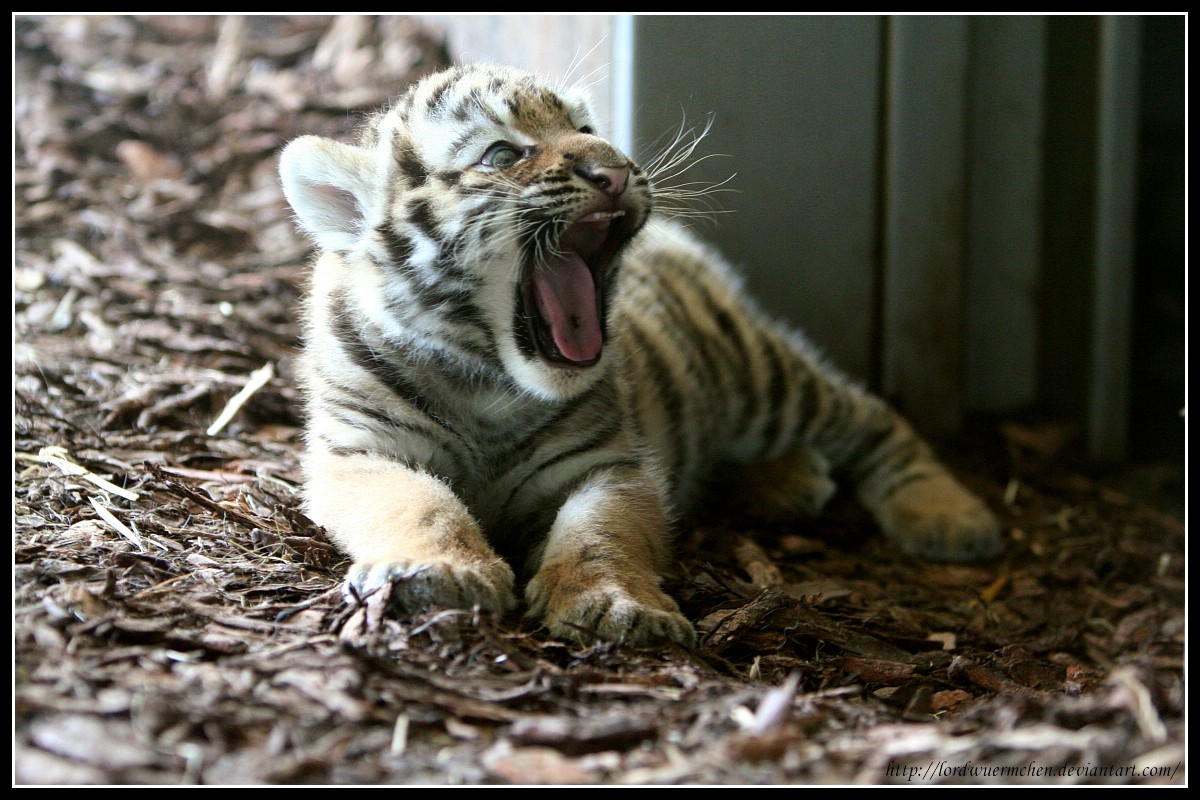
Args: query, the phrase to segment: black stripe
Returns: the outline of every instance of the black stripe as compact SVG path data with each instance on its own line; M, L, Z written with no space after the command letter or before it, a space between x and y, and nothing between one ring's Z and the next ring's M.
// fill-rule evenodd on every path
M653 382L665 413L669 437L673 443L668 480L677 486L687 454L687 441L681 426L685 402L678 389L670 372L639 326L631 323L628 328L630 334L636 342L638 352L645 358Z
M613 419L598 429L591 437L580 443L542 461L534 469L522 482L523 484L545 471L573 457L601 449L623 431L623 425L621 419Z
M609 310L612 306L612 298L617 288L617 276L620 262L612 261L601 277L599 315L602 337L602 342L607 343L609 339L610 321L610 315Z
M474 304L474 286L479 282L477 277L465 273L448 257L443 256L428 268L420 268L408 261L394 265L391 271L395 277L400 279L402 292L390 291L386 304L387 311L397 319L417 324L419 315L426 313L433 314L443 323L472 329L477 336L483 339L482 346L467 340L438 342L444 346L453 346L486 361L493 366L497 365L494 335L487 325L481 312ZM404 236L393 236L392 247L401 250L412 248L411 241ZM445 286L447 280L468 282L468 287ZM379 231L382 237L391 230L381 224Z
M440 246L442 244L441 237L429 200L425 198L419 198L411 201L407 214L407 220L413 224L430 239Z
M573 552L574 559L577 564L590 564L598 566L615 563L614 555L609 548L600 547L597 543L592 542Z
M485 216L492 215L496 210L495 206L489 203L483 203L465 211L464 216L464 229L457 241L461 241L463 236L473 233L480 233L475 228L479 219ZM488 222L488 225L495 224L499 221L495 217L491 217ZM492 195L488 195L489 199L503 199L503 197ZM484 253L480 258L485 261L489 253ZM478 238L483 239L482 234Z
M888 473L899 474L908 472L914 464L923 459L924 449L920 441L914 438L907 438L901 442L893 452L889 454L886 464L881 464L881 467L886 466Z
M378 428L361 418L354 418L348 414L342 413L335 409L328 407L324 404L320 404L322 413L342 424L360 431L376 434L378 433Z
M604 383L596 386L591 390L568 400L556 408L552 413L545 417L527 434L516 440L514 447L498 452L493 458L497 465L512 464L517 463L546 439L555 428L573 420L576 414L594 413L595 409L588 407L585 412L580 410L601 399L605 399L611 388L610 384ZM513 434L510 430L508 436L511 443Z
M448 279L468 284L471 289L478 287L483 281L481 277L468 271L460 262L464 260L464 253L473 258L478 258L477 254L473 252L472 243L470 237L476 233L473 229L465 225L449 242L443 244L432 266L436 269L435 279L441 281Z
M856 477L864 473L862 467L881 458L880 449L893 434L896 426L889 420L885 419L882 425L876 424L867 432L863 434L853 446L843 459L843 463Z
M509 493L501 508L500 515L504 516L509 506L519 495L522 488L535 478L545 471L573 457L600 449L619 434L622 430L621 420L617 419L610 422L584 441L541 461L518 482Z
M453 109L452 114L457 121L464 122L469 119L472 108L478 108L484 105L482 93L478 88L471 90Z
M699 270L686 263L675 263L664 257L655 258L653 277L657 285L652 289L660 302L669 303L676 313L670 315L676 328L689 336L687 346L681 348L681 352L690 352L694 346L702 347L701 363L716 359L710 347L715 344L710 336L703 334L696 314L703 312L714 318L719 311L710 294L706 292ZM702 309L695 309L685 300L699 299Z
M390 426L391 420L388 416L363 403L353 403L333 397L323 396L319 399L319 406L323 412L342 422L362 430L377 430L376 426L369 424L373 422L381 425Z
M472 297L474 289L480 281L476 276L471 275L458 265L453 253L440 250L433 263L427 266L416 264L411 261L411 240L406 240L410 249L410 259L396 265L398 269L393 271L405 278L404 285L416 295L414 299L421 300L426 307L438 303L461 302ZM446 285L450 282L467 283L467 287ZM403 241L398 244L403 247Z
M477 366L484 366L502 369L496 353L494 338L481 319L472 322L470 310L463 311L463 304L471 294L449 290L445 292L425 291L420 287L414 287L409 283L410 293L388 299L385 308L391 315L411 327L424 329L423 340L431 348L426 355L442 350L440 365L447 371L462 371L463 365L445 357L444 353L452 351L458 359L478 362ZM434 333L439 325L449 326L441 336ZM471 335L484 339L482 343L472 340Z
M734 342L737 351L735 367L742 377L736 390L742 400L742 414L735 427L735 438L740 439L749 433L760 412L758 401L760 393L755 377L757 372L747 344L741 337L741 332L736 323L728 314L723 313L724 321L718 317L718 322L724 332L726 324L730 327L726 335Z
M769 376L766 395L762 398L765 407L762 413L767 414L767 422L762 433L762 452L768 452L778 439L783 421L783 404L786 399L787 385L787 377L783 362L777 349L774 337L768 334L761 338L762 352L766 361L766 365Z
M482 310L472 302L474 296L472 292L455 293L452 304L447 308L443 309L443 317L449 322L473 328L486 336L490 341L492 337L491 329L486 324L484 315Z
M809 425L813 432L806 437L810 442L819 439L832 454L841 444L846 443L853 449L855 441L868 426L869 421L860 415L862 408L848 388L832 383L826 383L822 396L826 399L819 415L815 414ZM846 458L842 457L839 463L844 463Z
M409 237L394 230L391 225L385 222L376 227L376 232L382 241L386 250L390 266L395 269L403 268L408 264L414 249L413 242Z
M730 342L736 352L735 357L738 363L744 364L749 362L748 351L746 345L742 337L740 328L725 308L717 306L711 295L703 284L698 284L702 301L723 334L725 339Z
M332 455L343 457L360 456L375 458L398 464L413 469L411 462L405 457L371 448L351 447L334 444L322 437L323 441L328 445L328 452Z
M554 93L548 90L542 90L540 94L540 99L542 103L549 106L558 111L565 111L565 106L561 99Z
M451 156L457 156L469 144L476 140L481 133L481 129L473 127L462 134L451 143L449 150Z
M536 191L528 198L532 200L560 197L565 194L583 194L582 190L578 186L572 185L562 185ZM538 182L529 184L531 189L537 188ZM540 183L544 183L548 181L540 181Z
M725 360L714 349L717 345L710 336L704 335L697 324L694 311L685 302L684 294L695 285L693 281L683 281L679 284L673 284L665 276L669 273L664 269L661 281L666 290L661 292L659 298L674 325L668 334L680 353L685 355L692 373L702 380L706 386L705 397L721 397L722 382L719 364Z
M417 301L424 309L442 312L469 302L474 298L474 292L470 289L439 286L434 280L421 280L427 276L422 275L418 276L415 271L408 274L412 277L417 277L417 281L409 281L408 286L412 295L411 299Z
M453 476L445 474L435 469L429 464L414 464L407 456L373 448L349 447L332 443L325 437L321 437L327 446L327 451L332 455L343 457L362 456L378 459L402 466L411 470L422 470L428 472L454 490L455 482Z
M578 489L586 482L600 473L621 468L628 468L634 470L642 470L645 466L643 461L635 457L620 457L598 463L592 466L585 472L575 476L565 484L557 488L554 492L554 496L562 498L561 502L565 502Z
M800 378L800 403L799 412L801 421L797 438L807 439L809 432L816 420L820 390L817 380L812 372L806 365Z
M876 492L873 496L874 501L877 503L885 502L895 495L899 490L912 483L930 478L929 474L921 470L912 470L905 473L897 478L893 478L884 490Z
M923 445L914 437L896 437L897 429L894 425L887 438L875 449L851 464L856 480L869 480L877 475L898 472L911 466L922 455Z
M446 93L459 77L457 71L446 73L446 77L440 86L435 89L426 104L426 114L433 114L441 104Z
M722 334L721 341L728 357L720 362L730 370L729 378L733 385L728 392L741 402L741 415L737 425L736 436L744 435L749 428L754 408L752 398L757 394L750 368L751 361L748 349L739 326L727 309L716 301L703 279L694 281L689 285L697 291L704 309L715 322Z
M409 188L423 187L430 176L430 171L416 154L413 144L401 133L397 132L392 141L392 153L396 159L396 164L404 178L408 179Z
M332 324L332 333L355 364L372 376L404 401L447 430L453 431L452 426L432 409L419 387L412 383L397 365L379 356L354 325L352 315L345 307L345 300L337 297L331 310Z
M422 283L423 287L439 291L443 294L461 295L465 299L473 296L475 291L482 282L482 279L465 271L453 253L444 249L429 266L414 272L414 277Z
M336 397L322 396L320 400L323 410L341 421L361 429L379 432L377 428L365 427L348 418L346 414L356 415L383 426L392 431L400 431L430 437L432 431L416 422L396 419L372 406L367 399L359 397L353 393L347 392L353 401L344 400ZM339 409L344 413L337 413L329 406Z

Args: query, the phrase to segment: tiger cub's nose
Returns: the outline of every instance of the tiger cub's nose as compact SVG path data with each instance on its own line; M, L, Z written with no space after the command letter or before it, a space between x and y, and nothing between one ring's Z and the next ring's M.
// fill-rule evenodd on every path
M592 183L602 191L614 199L618 198L625 190L630 172L628 167L581 167L576 168L577 173Z

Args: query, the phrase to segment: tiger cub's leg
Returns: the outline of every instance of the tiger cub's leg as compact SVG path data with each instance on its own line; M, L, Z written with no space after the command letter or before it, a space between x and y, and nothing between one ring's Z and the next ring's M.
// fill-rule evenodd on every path
M475 606L499 614L515 606L513 571L491 548L468 509L447 485L435 477L384 459L364 454L338 455L316 452L307 460L307 510L313 520L326 527L337 544L354 559L347 577L347 592L365 596L392 582L394 601L410 612L435 607L471 609Z
M596 638L622 640L639 646L670 640L686 644L694 643L694 631L673 600L660 589L661 570L666 566L669 552L667 520L660 494L649 484L636 479L622 480L610 474L594 477L573 493L561 507L537 559L536 572L524 591L533 617L539 617L555 636L587 643Z
M1001 544L999 524L990 510L973 494L966 489L938 462L931 456L917 471L911 469L903 475L860 484L858 494L863 503L874 514L885 534L909 554L930 560L961 561L990 557L999 551Z
M772 404L763 430L791 432L779 438L764 437L761 448L768 454L784 452L783 458L767 459L764 472L746 473L761 478L759 494L769 497L794 492L793 509L817 508L833 493L829 473L848 477L856 486L858 497L876 519L885 534L908 554L932 560L967 560L991 556L1000 549L1000 527L989 509L953 477L909 424L886 403L826 366L799 341L791 340L791 347L767 334L761 350L779 355L775 381L782 387L781 395L799 402Z
M990 557L1001 548L1000 525L985 504L959 483L906 421L879 399L862 394L867 420L862 438L855 447L856 457L845 465L856 484L859 498L875 517L885 534L908 554L931 560L959 561Z

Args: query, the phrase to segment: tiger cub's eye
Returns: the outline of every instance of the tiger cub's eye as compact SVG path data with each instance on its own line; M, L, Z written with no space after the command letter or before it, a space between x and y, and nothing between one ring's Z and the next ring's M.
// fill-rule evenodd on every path
M503 141L492 144L484 154L480 162L481 165L500 169L504 169L513 165L523 157L522 151L512 144Z

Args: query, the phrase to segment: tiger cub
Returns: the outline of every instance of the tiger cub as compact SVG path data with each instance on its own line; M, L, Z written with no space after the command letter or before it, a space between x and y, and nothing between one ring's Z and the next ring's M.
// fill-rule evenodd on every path
M715 467L732 464L753 505L770 514L816 514L835 489L831 473L847 475L887 536L907 553L933 559L965 559L993 555L1000 543L997 523L987 508L954 479L904 421L883 403L823 364L801 337L768 319L747 300L726 264L681 228L656 218L652 177L596 133L586 97L508 67L466 66L427 77L364 127L355 145L304 136L285 148L279 169L286 198L318 249L306 310L306 345L301 367L309 414L305 462L307 511L353 559L346 587L361 596L388 584L407 611L433 606L507 611L516 605L514 566L522 576L528 611L555 635L584 642L598 636L642 645L663 640L692 643L694 629L659 583L671 556L671 523L711 489Z

